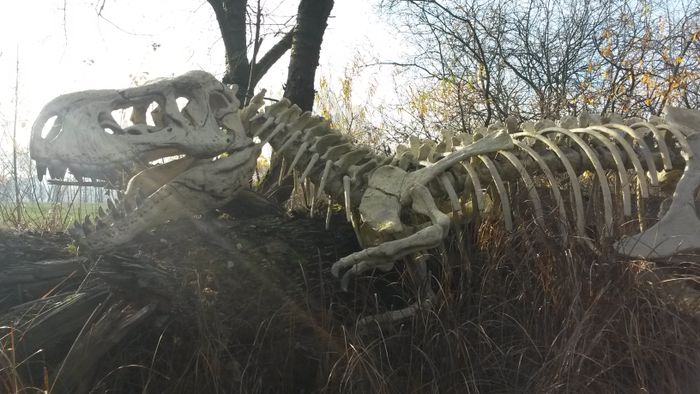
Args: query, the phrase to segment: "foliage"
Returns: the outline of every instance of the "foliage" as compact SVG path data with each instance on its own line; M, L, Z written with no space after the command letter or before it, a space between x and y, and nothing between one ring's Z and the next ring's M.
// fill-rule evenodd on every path
M426 84L405 88L405 95L412 97L405 109L410 129L415 135L431 128L435 136L446 129L467 131L514 115L522 120L548 118L558 119L565 115L576 115L583 110L600 113L622 113L626 115L659 114L669 105L697 108L700 104L700 5L696 0L676 2L655 2L646 0L637 2L571 0L519 2L489 2L481 0L435 0L431 1L385 0L384 8L403 32L403 37L415 47L415 55L403 62L393 63L428 78Z

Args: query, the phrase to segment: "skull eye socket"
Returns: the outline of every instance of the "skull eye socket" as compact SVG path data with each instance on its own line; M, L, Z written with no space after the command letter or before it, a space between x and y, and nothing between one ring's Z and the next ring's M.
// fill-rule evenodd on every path
M62 122L60 121L58 116L54 115L46 120L43 125L41 135L42 139L52 138L56 136L62 127Z
M114 126L118 126L119 128L123 129L131 125L132 125L131 121L133 114L133 109L134 108L130 107L125 108L117 109L111 112L112 119L114 120L115 124Z
M209 97L209 103L211 110L215 113L219 110L228 108L231 104L227 98L222 94L218 92L212 92Z
M189 100L187 97L181 96L179 97L177 97L176 100L175 99L179 111L182 113L184 108L189 104Z

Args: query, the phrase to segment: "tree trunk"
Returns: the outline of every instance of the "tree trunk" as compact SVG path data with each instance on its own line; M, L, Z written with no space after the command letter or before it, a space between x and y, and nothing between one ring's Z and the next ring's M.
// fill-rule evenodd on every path
M287 82L284 96L306 111L312 110L315 94L314 84L316 68L318 67L322 41L330 12L334 4L334 0L300 0L297 17L297 26L294 33L291 56L289 65Z
M248 58L248 49L246 17L247 0L208 0L214 11L218 22L225 48L226 66L223 82L229 84L235 84L239 86L237 95L242 105L245 101L246 93L252 91L260 80L266 73L292 45L293 30L286 33L269 51L259 58L258 62L253 61L253 65Z
M247 0L209 0L217 19L221 33L225 48L226 64L226 68L223 80L224 83L235 84L239 86L239 98L240 100L247 90L250 68L247 52L246 15Z

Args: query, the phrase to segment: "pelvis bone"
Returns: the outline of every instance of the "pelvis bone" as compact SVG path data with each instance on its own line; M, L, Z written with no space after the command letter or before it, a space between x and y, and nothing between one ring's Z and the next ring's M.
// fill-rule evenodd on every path
M627 256L643 258L665 258L688 252L700 250L700 219L698 215L697 199L700 186L700 111L672 108L668 108L666 119L677 127L686 135L690 150L687 154L687 164L683 174L678 182L669 207L667 211L655 225L640 234L625 238L615 244L617 251Z

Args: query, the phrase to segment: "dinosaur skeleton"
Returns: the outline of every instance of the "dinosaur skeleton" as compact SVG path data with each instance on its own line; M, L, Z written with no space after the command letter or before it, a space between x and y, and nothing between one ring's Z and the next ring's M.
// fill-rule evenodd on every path
M354 144L350 138L331 128L329 121L301 110L284 99L263 109L263 91L241 110L233 91L205 72L191 72L183 76L131 89L88 91L64 95L50 102L42 111L32 131L31 150L41 179L47 168L52 177L63 178L68 167L79 181L86 176L120 186L120 178L130 177L126 191L117 202L108 201L109 213L101 212L95 225L89 220L74 225L71 231L88 249L102 251L133 239L143 230L169 219L206 212L231 201L252 177L260 147L267 143L284 159L288 172L296 171L301 184L309 182L315 186L314 198L342 202L364 249L339 260L331 269L346 288L352 276L373 268L390 269L395 261L440 246L449 231L452 219L500 212L507 230L515 227L507 185L520 182L527 190L535 221L543 225L548 212L537 188L547 183L561 235L566 239L572 214L576 238L589 242L580 175L594 173L604 212L604 233L612 234L614 204L608 176L614 176L622 195L622 213L629 217L636 211L642 233L616 242L616 249L627 256L660 258L700 248L700 222L695 205L700 179L700 111L671 109L666 120L603 118L585 114L577 118L518 124L511 119L472 134L446 135L439 144L411 139L410 147L399 146L393 158L378 154L368 147ZM644 202L659 185L658 173L686 167L667 212L653 227L645 228ZM131 127L121 128L110 113L122 108L132 108ZM426 297L408 308L388 314L391 321L409 315L421 305L431 303L432 291ZM178 160L154 166L149 162L179 154ZM51 117L56 119L46 137L41 134ZM562 185L568 185L571 204L565 202ZM178 96L189 100L181 110L177 105ZM425 272L425 260L418 258L419 272ZM150 125L146 108L153 108Z

